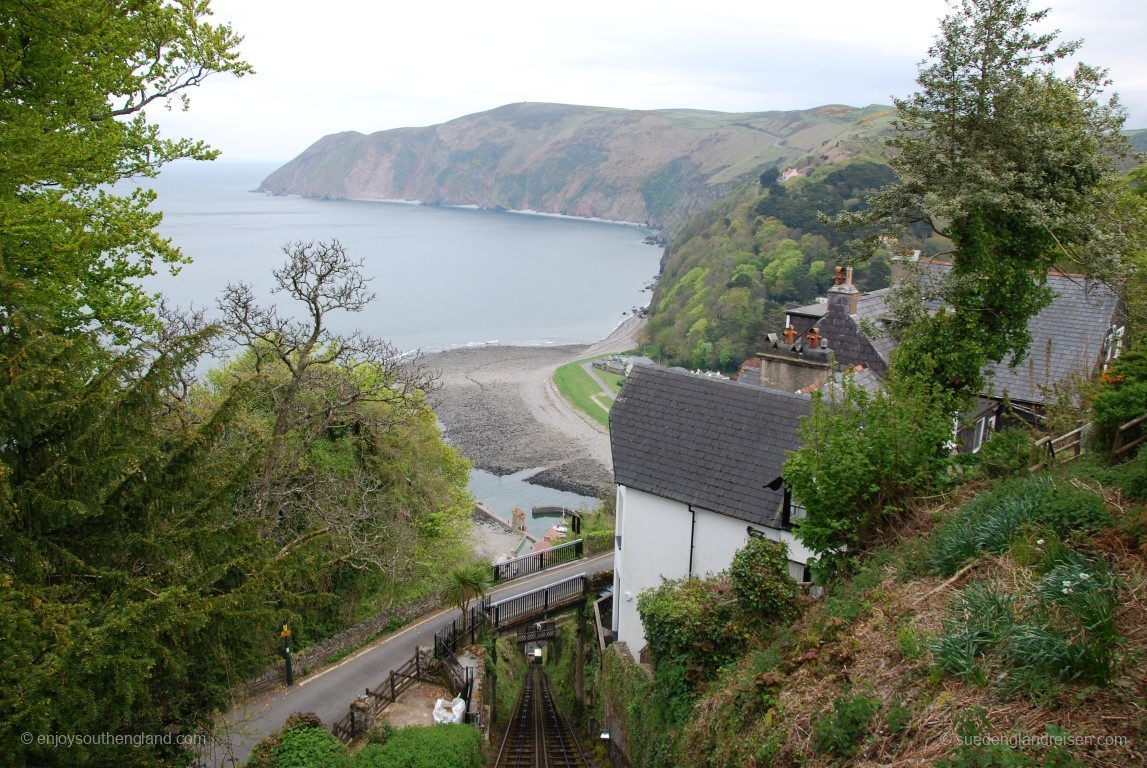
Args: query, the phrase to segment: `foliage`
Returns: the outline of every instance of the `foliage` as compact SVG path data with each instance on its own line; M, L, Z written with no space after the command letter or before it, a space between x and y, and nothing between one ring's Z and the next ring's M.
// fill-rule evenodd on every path
M1113 616L1117 603L1119 583L1105 562L1063 547L1047 560L1045 573L1018 594L1001 592L979 581L965 588L953 602L942 633L931 646L937 667L981 685L993 679L1038 695L1054 684L1082 680L1103 684L1110 680L1115 667L1115 651L1118 640Z
M861 206L861 190L889 180L887 166L865 163L849 163L821 177L768 186L764 197L758 187L751 186L730 194L694 218L670 244L663 259L664 268L653 295L649 331L654 356L672 364L734 372L744 360L755 354L765 333L783 328L783 302L808 302L831 286L833 261L832 242L837 233L821 223L817 210L835 212L849 206ZM887 263L877 259L854 274L854 281L866 289L886 287L890 272Z
M958 744L949 754L936 762L938 768L1081 768L1085 764L1076 758L1061 744L1054 744L1040 749L1038 757L1029 756L1012 747L1007 740L991 733L991 726L982 710L978 708L961 716L956 725ZM1053 739L1063 739L1068 735L1050 722L1045 728L1047 736ZM1035 742L1031 734L1020 732L1024 736Z
M1108 447L1112 445L1119 427L1147 413L1147 345L1142 345L1123 352L1100 377L1100 385L1092 402L1093 416L1097 431L1097 438L1101 445Z
M744 615L762 623L790 620L799 612L799 590L788 574L787 548L784 544L764 538L750 538L746 545L735 554L730 570L732 587Z
M638 596L638 609L654 663L654 697L664 709L668 722L679 723L685 719L700 684L710 679L719 667L737 657L743 648L748 635L727 575L702 579L693 577L677 580L666 580L658 587L644 591Z
M980 451L975 456L976 465L980 473L989 478L1005 478L1026 470L1032 463L1033 440L1030 432L1022 427L1010 427L994 434L982 444Z
M473 601L482 599L493 584L493 574L490 565L484 562L472 562L467 564L455 566L448 571L443 592L443 600L458 609L462 615L462 634L465 635L467 626L469 608Z
M842 385L831 384L825 391L814 393L811 414L803 420L799 432L803 445L785 461L784 477L794 499L805 507L807 516L795 525L797 538L819 555L820 570L828 570L869 538L884 516L886 507L897 504L910 493L931 487L939 481L949 458L945 445L951 437L951 423L946 409L931 388L893 376L886 390L871 395L847 378Z
M354 755L350 765L354 768L482 768L485 764L482 747L483 743L481 733L473 726L457 724L426 727L411 726L395 731L384 744L370 744Z
M1062 538L1079 531L1092 531L1110 525L1112 520L1101 497L1066 480L1057 481L1045 475L1023 477L1001 483L988 492L978 496L948 518L933 538L928 557L930 564L938 573L950 575L966 562L982 552L1002 552L1030 525L1041 526Z
M813 722L812 728L813 744L816 751L844 760L852 756L862 746L869 729L872 718L880 709L880 699L864 694L851 694L837 697L833 700L832 709Z
M953 392L971 395L983 390L983 366L1012 354L1021 361L1030 341L1028 320L1051 300L1044 283L1049 269L1060 265L1110 278L1120 273L1131 243L1118 213L1115 161L1128 152L1121 130L1125 114L1115 98L1103 103L1098 98L1108 83L1104 72L1081 64L1066 79L1055 74L1054 65L1079 49L1078 42L1056 42L1056 34L1034 32L1048 12L1029 12L1027 0L960 0L946 19L918 75L919 91L909 98L895 100L899 118L891 163L901 179L869 197L869 211L840 216L838 224L875 232L852 243L862 258L881 247L880 234L895 234L909 223L924 222L953 244L952 268L941 295L953 312L919 313L914 332L904 335L896 360L903 372L933 381Z

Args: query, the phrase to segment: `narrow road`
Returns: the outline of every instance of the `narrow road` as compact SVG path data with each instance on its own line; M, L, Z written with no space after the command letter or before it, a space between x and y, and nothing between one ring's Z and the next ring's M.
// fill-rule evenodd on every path
M232 767L242 765L247 759L252 748L267 735L281 727L288 716L295 712L314 712L328 727L346 714L352 700L368 687L377 687L390 671L410 660L418 646L432 646L434 633L459 615L458 610L450 609L431 614L361 650L338 663L297 682L293 687L276 690L242 703L225 717L228 744L216 747L217 754L203 756L208 765ZM491 590L490 595L495 602L557 582L581 572L591 574L613 569L613 553L609 553L586 560L576 561L543 573L517 580Z

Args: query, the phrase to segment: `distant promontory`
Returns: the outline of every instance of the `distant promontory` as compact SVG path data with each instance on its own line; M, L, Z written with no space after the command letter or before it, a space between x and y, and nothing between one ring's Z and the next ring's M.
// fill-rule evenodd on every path
M892 114L891 108L830 106L790 112L725 113L682 109L645 111L540 103L517 103L429 127L393 129L366 135L354 131L325 136L264 180L258 190L274 194L335 199L403 199L443 205L470 205L642 223L669 233L730 190L772 168L818 165L833 155L875 150Z

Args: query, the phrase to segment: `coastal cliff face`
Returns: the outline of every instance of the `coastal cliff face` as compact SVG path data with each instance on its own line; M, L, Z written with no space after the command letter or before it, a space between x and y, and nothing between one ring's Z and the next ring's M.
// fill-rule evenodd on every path
M640 111L553 104L519 103L424 128L401 128L365 135L354 131L326 136L264 180L259 190L276 194L339 199L400 199L447 205L471 205L643 223L670 231L744 181L756 178L765 168L813 164L823 148L878 135L886 125L892 109L876 106L859 109L835 106L792 112L724 113L689 110Z

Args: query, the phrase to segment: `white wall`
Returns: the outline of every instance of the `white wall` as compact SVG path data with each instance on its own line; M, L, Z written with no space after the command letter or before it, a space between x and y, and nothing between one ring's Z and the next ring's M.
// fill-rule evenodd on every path
M696 507L691 511L687 505L621 485L617 489L617 530L622 546L615 551L615 563L613 628L618 640L626 642L635 657L647 643L637 610L637 597L644 590L658 586L663 579L678 579L690 575L703 576L729 569L736 551L744 547L749 537L747 522ZM787 532L753 526L771 539L783 542L789 547L790 575L798 577L803 565L813 555ZM690 570L690 552L692 548L692 566Z

